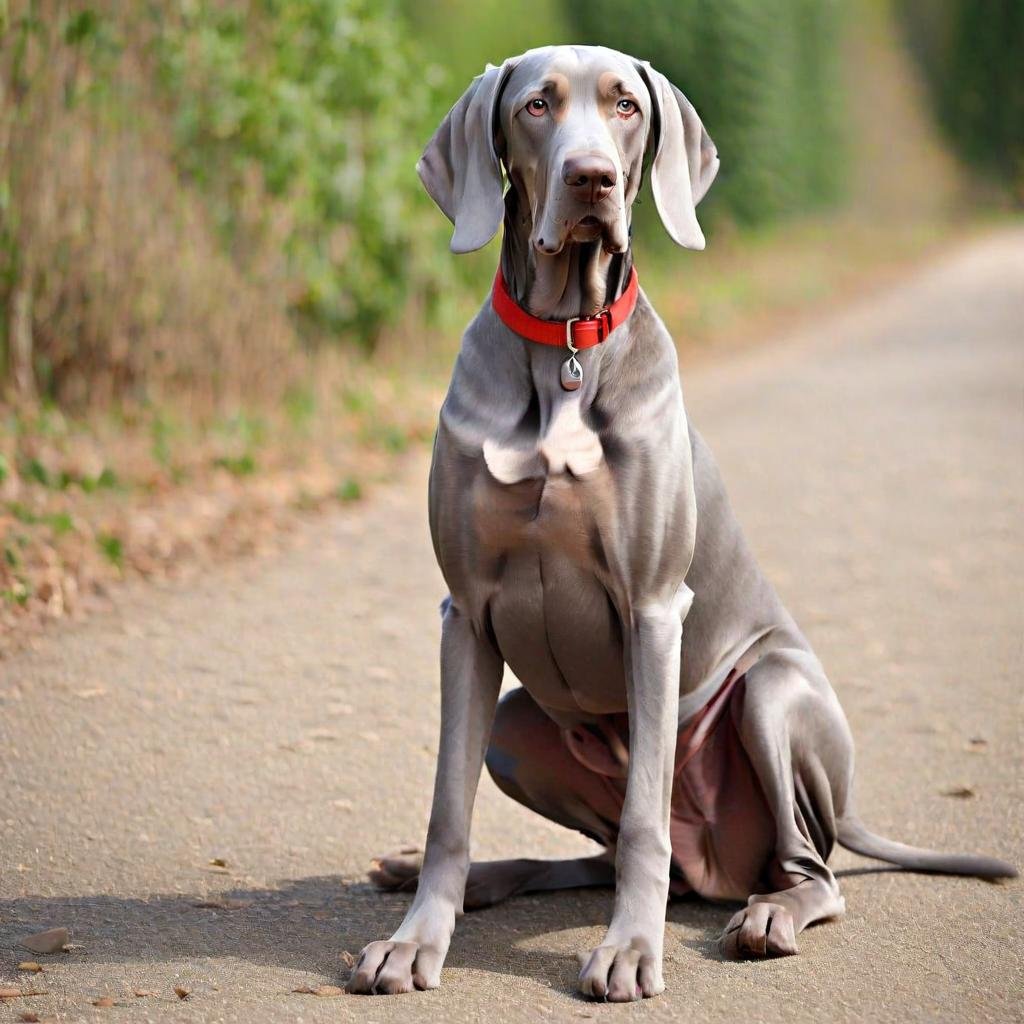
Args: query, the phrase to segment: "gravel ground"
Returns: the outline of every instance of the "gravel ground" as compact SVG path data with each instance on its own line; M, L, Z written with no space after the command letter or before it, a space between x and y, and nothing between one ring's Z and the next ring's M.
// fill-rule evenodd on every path
M34 1011L41 1020L224 1021L522 1021L587 1019L843 1021L1020 1020L1022 1002L1021 883L992 884L887 871L842 852L834 857L848 903L846 919L804 933L799 957L764 963L724 963L714 945L732 909L688 900L669 907L665 996L629 1007L591 1004L574 996L575 953L599 941L612 896L599 890L521 898L462 919L438 992L377 999L295 993L294 989L344 982L340 955L391 931L409 897L374 893L362 880L370 856L423 835L437 734L436 648L441 587L425 526L425 464L414 462L403 481L359 507L314 523L287 554L220 567L191 584L125 587L114 611L60 631L0 666L0 984L47 994L0 1002L0 1022ZM776 342L683 374L689 413L715 451L755 549L823 658L859 742L859 807L871 827L911 842L995 854L1024 865L1021 753L1021 679L1024 626L1024 229L1013 227L952 254L898 286ZM478 856L571 855L591 845L512 804L483 779L473 842ZM72 949L38 957L16 946L21 937L57 925L71 929ZM26 958L43 963L41 975L15 969Z

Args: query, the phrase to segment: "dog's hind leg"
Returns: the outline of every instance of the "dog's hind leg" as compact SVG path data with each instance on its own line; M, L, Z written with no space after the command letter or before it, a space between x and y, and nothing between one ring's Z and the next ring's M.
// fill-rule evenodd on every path
M464 910L469 911L491 906L515 895L573 888L611 886L615 879L613 854L607 851L593 856L560 860L520 858L472 862L469 869L464 900ZM370 881L380 889L393 891L412 891L416 888L422 861L422 851L407 848L377 859L369 874Z
M482 908L518 894L584 887L611 886L615 883L614 848L622 796L615 791L616 782L588 770L564 747L559 728L541 709L522 687L507 694L499 703L486 756L486 765L497 786L507 795L536 813L598 841L606 850L593 856L561 860L521 858L473 862L469 869L464 900L465 910ZM381 889L415 890L423 854L417 849L403 849L377 859L368 878Z
M750 895L747 907L733 916L719 942L723 955L730 958L789 955L797 952L796 935L813 922L842 915L845 908L836 879L826 864L837 835L837 819L844 811L849 797L853 767L852 739L843 712L816 658L809 651L791 648L770 652L747 671L742 704L736 706L736 727L776 824L775 852L763 875L766 891Z

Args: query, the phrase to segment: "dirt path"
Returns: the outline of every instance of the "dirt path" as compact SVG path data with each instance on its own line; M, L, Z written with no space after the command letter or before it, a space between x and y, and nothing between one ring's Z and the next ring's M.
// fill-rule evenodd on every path
M842 922L806 932L799 957L761 964L721 963L713 942L731 910L690 901L669 908L667 995L638 1006L591 1005L572 996L576 951L598 942L611 899L604 891L526 898L462 919L439 992L377 1000L293 994L296 988L340 981L339 953L389 933L408 897L375 895L361 880L370 855L420 837L425 826L436 741L436 611L441 592L424 516L425 465L415 464L406 481L353 512L315 525L289 556L218 570L191 586L128 590L114 613L56 634L0 669L0 981L49 994L0 1003L0 1022L33 1010L40 1018L266 1022L621 1019L694 1020L1012 1020L1022 1004L1021 885L883 873L847 854L836 855L850 912ZM1021 755L1024 463L1024 231L1016 228L969 247L900 286L780 343L683 377L690 414L715 450L755 549L815 644L850 716L859 750L859 803L869 824L898 837L944 848L983 850L1024 864ZM566 855L590 845L508 802L484 779L474 836L477 855ZM17 938L59 924L72 929L75 950L43 960L45 974L18 974ZM105 1010L89 1004L106 994L122 1005ZM225 897L226 909L196 907Z

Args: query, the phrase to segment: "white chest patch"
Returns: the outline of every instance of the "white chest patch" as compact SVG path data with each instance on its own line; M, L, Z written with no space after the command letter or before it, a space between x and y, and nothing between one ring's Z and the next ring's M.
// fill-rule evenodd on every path
M487 438L483 445L483 453L486 465L494 478L505 485L527 479L569 472L578 477L587 475L597 469L603 460L603 449L598 435L585 424L581 418L579 398L573 398L563 402L545 434L536 445L528 448L507 446Z

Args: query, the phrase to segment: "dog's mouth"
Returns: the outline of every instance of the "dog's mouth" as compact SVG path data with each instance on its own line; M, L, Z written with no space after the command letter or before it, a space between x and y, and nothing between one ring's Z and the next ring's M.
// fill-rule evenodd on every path
M593 215L587 215L576 222L568 233L571 240L579 242L588 242L598 240L605 232L605 226L601 219Z
M610 253L622 251L622 247L617 243L617 237L620 233L616 228L614 224L603 218L590 214L579 219L570 227L566 237L566 242L583 243L595 242L600 240L605 251Z
M624 231L619 227L617 219L611 216L600 216L590 213L575 219L562 220L563 233L554 237L547 234L534 238L533 243L538 252L548 256L560 253L566 245L600 242L603 249L610 254L625 251Z

